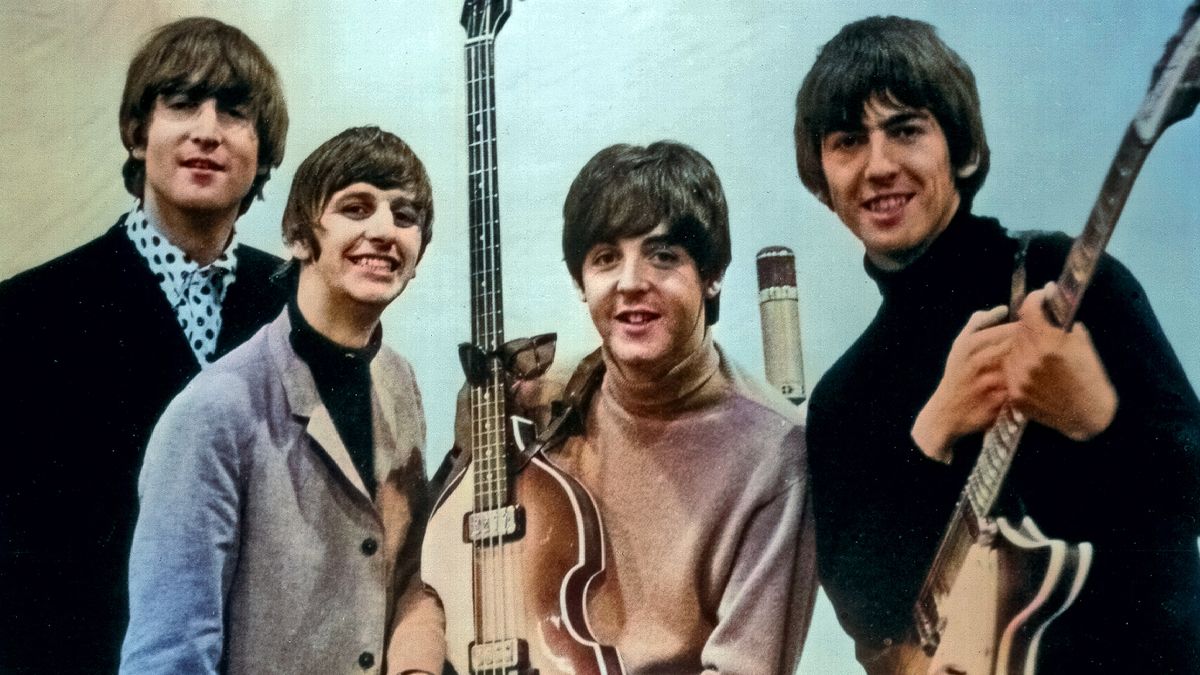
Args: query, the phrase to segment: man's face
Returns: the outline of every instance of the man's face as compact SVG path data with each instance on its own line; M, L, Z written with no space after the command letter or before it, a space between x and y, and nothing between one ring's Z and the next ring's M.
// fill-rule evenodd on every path
M903 268L922 253L946 227L958 208L960 197L955 185L946 137L937 121L928 110L898 106L873 97L865 104L861 128L831 132L821 142L822 166L829 190L829 206L865 247L868 258L882 269Z
M185 94L159 95L149 118L145 146L134 149L134 155L144 158L146 167L145 200L161 213L187 212L236 215L241 202L250 189L256 175L259 141L253 120L248 117L244 107L220 105L214 97L198 101Z
M665 225L660 225L645 235L621 239L613 243L597 243L586 254L582 268L582 291L592 319L610 355L623 370L647 377L659 376L700 347L705 333L704 302L707 293L715 294L715 285L701 281L695 261L682 246L667 242Z
M397 188L387 190L360 181L336 192L328 199L314 233L319 249L318 256L303 242L292 243L293 255L305 263L301 271L301 285L319 300L322 311L331 312L365 309L379 312L402 292L414 274L421 246L420 216L412 204L412 192Z

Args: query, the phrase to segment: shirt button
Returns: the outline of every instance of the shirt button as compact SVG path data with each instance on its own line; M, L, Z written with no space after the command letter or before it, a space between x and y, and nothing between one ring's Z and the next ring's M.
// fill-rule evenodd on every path
M364 555L369 556L373 555L378 550L378 544L375 538L367 537L361 544L361 550Z
M371 652L362 652L358 658L358 663L361 668L365 670L371 668L374 664L375 659Z

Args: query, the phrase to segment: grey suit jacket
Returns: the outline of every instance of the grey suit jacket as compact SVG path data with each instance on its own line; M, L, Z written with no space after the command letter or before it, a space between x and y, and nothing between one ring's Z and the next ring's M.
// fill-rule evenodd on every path
M439 672L444 656L443 616L437 602L421 587L417 560L429 501L422 457L425 428L419 393L409 364L388 348L382 348L371 364L377 495L373 502L319 397L309 368L294 352L289 341L290 324L285 310L273 323L196 378L169 406L152 434L139 484L141 506L130 559L131 619L122 652L122 673L375 673L415 669Z

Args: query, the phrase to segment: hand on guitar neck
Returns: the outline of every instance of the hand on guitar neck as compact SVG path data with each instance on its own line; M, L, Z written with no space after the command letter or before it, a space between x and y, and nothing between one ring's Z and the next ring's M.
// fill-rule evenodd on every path
M1078 441L1091 439L1109 427L1117 408L1117 397L1085 326L1077 323L1067 332L1050 323L1042 308L1047 295L1055 292L1053 281L1025 298L1015 323L1001 323L1008 314L1002 306L974 313L954 342L942 378L933 395L918 414L912 430L913 442L930 458L946 463L951 460L954 443L964 436L986 429L995 419L1005 400L1028 418Z
M1055 430L1074 441L1086 441L1103 432L1111 423L1118 405L1117 396L1085 326L1076 322L1068 332L1049 323L1042 308L1046 297L1056 292L1054 283L1050 282L1043 289L1030 293L1020 308L1017 325L1020 329L1013 338L1012 345L1004 364L1009 399L1014 408L1030 419Z
M934 460L946 463L951 461L954 444L962 437L985 429L993 423L1007 395L1003 363L1017 325L1003 323L1007 315L1006 307L1000 306L987 310L975 312L953 342L942 377L934 393L918 414L911 432L913 440L922 453Z

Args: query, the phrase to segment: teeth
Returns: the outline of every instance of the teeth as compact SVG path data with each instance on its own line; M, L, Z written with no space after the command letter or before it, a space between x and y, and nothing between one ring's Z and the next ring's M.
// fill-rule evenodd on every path
M651 314L644 312L630 312L623 314L621 318L627 323L635 325L640 325L649 322L653 318Z
M371 256L362 256L354 260L356 265L369 268L374 271L391 271L395 266L394 262L386 258L375 257Z
M884 197L875 199L868 203L869 210L877 213L881 213L900 208L907 202L907 197L899 195Z

